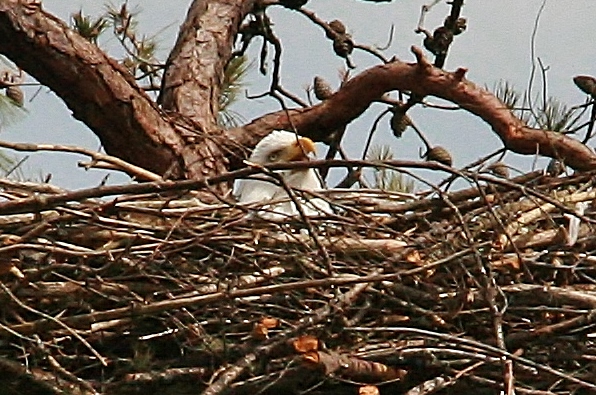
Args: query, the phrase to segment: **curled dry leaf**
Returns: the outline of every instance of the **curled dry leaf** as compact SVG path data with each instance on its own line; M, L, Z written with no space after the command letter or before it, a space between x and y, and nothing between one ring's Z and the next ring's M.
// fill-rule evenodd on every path
M268 330L277 327L279 324L279 320L275 318L265 317L258 323L253 327L252 334L253 337L260 340L264 340L269 338Z
M297 338L293 341L293 345L296 352L304 354L304 353L308 353L312 351L315 351L319 349L319 341L316 337L308 335L304 335L306 336L301 336Z
M515 255L502 256L498 259L493 260L491 263L492 267L495 269L507 270L512 269L515 271L519 271L521 267L520 262L519 256Z
M380 395L379 388L373 385L367 385L359 388L358 394L361 395Z
M278 325L279 327L279 319L270 317L266 317L261 320L261 324L265 327L269 329L276 328Z
M413 249L406 254L406 261L412 263L420 265L425 263L422 258L419 251L414 249Z

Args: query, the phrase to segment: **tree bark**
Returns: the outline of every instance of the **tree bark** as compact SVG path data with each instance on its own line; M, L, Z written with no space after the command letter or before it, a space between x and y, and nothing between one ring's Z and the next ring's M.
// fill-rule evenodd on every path
M185 144L172 125L165 119L151 99L139 88L129 72L97 47L71 30L60 20L42 10L32 1L6 0L0 2L0 52L40 82L54 91L72 111L75 118L83 122L99 137L107 152L162 175L168 169L172 168L177 175L182 175L181 160L175 153Z
M397 60L368 69L353 78L331 97L319 104L305 109L278 112L265 115L244 126L229 131L228 138L236 145L251 146L268 131L274 129L284 129L291 130L295 127L297 132L318 141L326 141L329 135L357 118L374 102L379 100L387 92L395 90L408 91L421 97L434 96L453 102L469 112L479 117L489 124L508 149L519 154L532 155L538 153L545 156L564 160L565 164L577 170L589 170L596 169L596 156L592 150L578 141L559 132L530 128L518 118L496 97L490 92L465 79L466 69L461 68L453 72L448 72L433 66L423 55L419 48L413 46L412 50L417 59L417 63L407 63Z
M216 124L221 76L230 54L240 21L250 9L252 2L239 0L195 1L190 8L187 20L184 24L177 44L170 58L164 82L164 102L167 108L182 112L173 116L166 115L139 86L127 70L97 47L67 27L63 22L41 9L39 2L29 0L1 0L0 5L0 52L59 96L73 112L73 116L87 125L100 139L107 153L118 157L158 174L176 178L200 178L221 173L226 169L226 158L221 150L223 134ZM211 31L206 37L201 31ZM184 71L189 76L182 78Z
M556 132L530 128L512 114L495 96L464 78L465 68L450 73L434 67L422 54L421 50L414 49L417 63L405 63L397 60L365 70L349 81L329 99L310 108L281 111L265 115L241 127L225 131L218 127L217 121L220 87L225 66L229 60L240 24L253 7L254 1L232 0L194 0L167 63L160 97L163 110L141 89L127 70L97 47L71 30L61 21L42 10L36 0L0 0L0 52L59 96L73 112L73 116L83 122L99 137L108 153L158 174L176 178L202 179L241 166L248 149L273 129L293 129L318 141L325 141L330 133L348 124L359 116L385 93L394 90L409 91L419 96L436 96L453 102L487 122L510 150L523 154L540 154L560 159L575 169L586 170L596 168L596 155L586 146L571 138Z
M217 122L221 88L225 67L231 56L238 30L242 21L254 6L255 0L194 0L190 7L185 21L181 26L177 41L167 60L159 101L164 110L190 122L190 130L198 135L193 138L193 146L186 149L182 156L192 156L192 164L200 169L200 173L191 175L196 178L197 175L206 177L220 174L229 168L230 156L223 151L225 137ZM235 162L246 155L246 151L242 148L235 150Z
M190 8L175 45L169 56L162 84L161 96L159 101L164 110L174 112L192 121L204 131L208 131L217 128L220 92L225 67L231 56L237 32L242 20L253 7L254 1L229 1L194 0Z

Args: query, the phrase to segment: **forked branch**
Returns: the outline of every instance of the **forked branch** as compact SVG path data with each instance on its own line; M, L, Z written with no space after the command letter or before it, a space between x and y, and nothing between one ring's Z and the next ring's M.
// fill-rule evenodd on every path
M538 154L563 160L569 166L578 170L596 169L596 156L592 150L578 141L563 134L554 131L531 128L513 114L495 95L465 78L466 68L460 68L453 72L448 72L433 66L423 54L421 48L413 47L412 51L417 59L417 63L407 63L397 60L368 69L347 82L332 96L323 102L310 108L275 112L261 117L242 127L230 131L231 142L249 146L274 129L296 130L299 134L307 136L319 141L325 141L332 132L348 124L362 114L372 103L379 100L387 92L395 90L406 91L419 96L435 96L452 102L487 122L502 141L507 149L520 154Z

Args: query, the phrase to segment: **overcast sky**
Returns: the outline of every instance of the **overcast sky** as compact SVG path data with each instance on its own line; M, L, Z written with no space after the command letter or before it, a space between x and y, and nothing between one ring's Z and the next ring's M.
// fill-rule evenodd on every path
M507 80L522 91L527 88L532 63L531 52L531 36L536 17L544 0L468 0L461 14L468 19L468 30L455 39L445 67L449 71L461 66L470 69L466 77L475 83L492 87L498 80ZM596 5L595 0L575 0L565 1L547 0L538 27L535 44L535 53L548 68L548 93L571 105L582 103L585 97L573 84L572 77L579 74L596 75L596 31L593 27ZM347 25L357 43L382 46L387 42L392 24L394 28L392 43L384 54L412 62L411 45L421 45L422 37L414 33L424 0L395 0L391 3L377 4L354 0L311 0L307 6L325 20L340 19ZM298 13L279 8L270 11L276 33L281 38L284 48L282 83L286 88L302 95L316 74L338 86L338 71L345 64L332 53L330 42L324 38L323 32ZM468 113L417 108L410 114L434 144L446 146L453 154L456 166L462 166L500 147L500 142L486 124ZM69 144L99 149L99 142L86 126L72 118L68 109L48 89L43 89L34 100L26 103L29 113L23 121L3 131L0 138L12 141ZM149 35L158 33L162 59L166 57L186 13L190 0L168 0L165 8L162 0L130 1L130 7L139 6L141 31ZM32 173L51 173L53 183L66 188L75 189L95 186L106 173L98 170L82 171L77 168L77 162L83 158L74 154L33 154L27 164ZM398 158L416 159L420 143L410 130L399 141L392 136L386 121L376 134L376 143L390 144ZM42 7L67 21L81 7L86 14L98 15L104 8L101 2L94 0L65 1L61 0L45 0ZM351 156L359 156L371 123L383 107L375 104L362 119L351 124L344 144ZM241 101L234 109L249 120L280 107L275 101L266 98L255 101ZM426 27L431 30L443 21L449 10L445 0L432 9L426 20ZM247 81L250 94L263 93L269 80L256 72L251 73ZM375 64L376 60L366 53L354 53L355 74ZM529 166L530 161L509 154L506 160L516 166ZM113 48L116 41L106 36L101 47ZM126 182L127 178L111 176L111 182ZM31 98L36 88L26 88L26 95ZM534 87L534 93L542 87L539 79ZM259 48L255 45L251 54L256 54Z

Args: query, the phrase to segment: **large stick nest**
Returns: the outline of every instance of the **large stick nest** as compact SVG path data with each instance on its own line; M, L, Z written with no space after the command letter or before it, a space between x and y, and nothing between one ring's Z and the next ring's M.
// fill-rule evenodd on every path
M596 391L596 349L592 339L596 305L593 228L595 219L591 173L557 178L531 173L510 181L486 177L472 188L449 193L438 192L409 196L369 190L330 192L328 198L339 209L336 217L297 219L277 223L261 220L232 204L204 205L186 194L128 194L109 199L83 200L49 206L45 197L58 193L47 186L2 181L5 203L40 194L40 207L33 212L0 216L2 244L0 248L0 375L4 384L0 393L69 393L141 394L149 390L157 394L278 394L282 393L351 394L493 393L514 388L518 394L589 393Z

